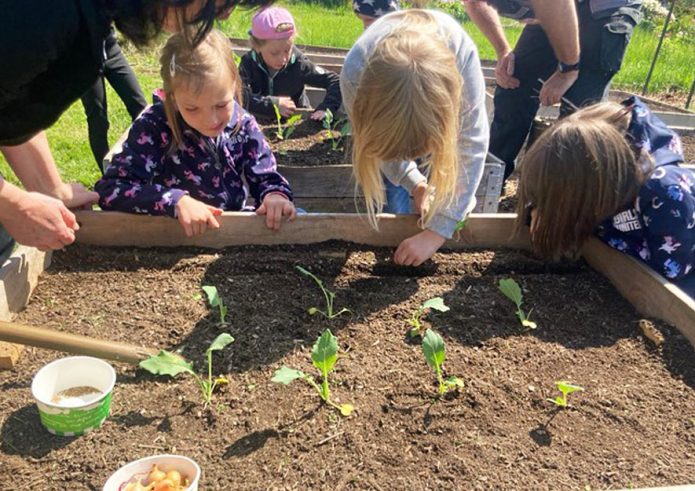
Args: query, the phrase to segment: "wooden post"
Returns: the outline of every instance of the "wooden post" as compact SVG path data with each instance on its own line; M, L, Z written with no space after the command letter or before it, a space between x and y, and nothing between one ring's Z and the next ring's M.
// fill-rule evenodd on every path
M20 311L25 307L32 293L38 282L39 275L49 266L51 258L51 252L45 253L31 247L19 246L2 266L0 270L0 320L9 321ZM0 369L12 369L17 362L23 347L17 345L0 342Z

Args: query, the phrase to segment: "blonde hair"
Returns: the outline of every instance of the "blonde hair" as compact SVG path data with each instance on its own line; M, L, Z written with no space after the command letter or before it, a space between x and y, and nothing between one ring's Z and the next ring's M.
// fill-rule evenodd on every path
M614 103L601 103L581 110L554 124L534 143L522 162L518 192L516 232L520 233L528 223L530 211L535 210L531 238L534 250L544 257L576 256L585 240L594 232L596 226L635 198L650 169L642 169L640 160L626 140L630 109Z
M459 171L458 138L461 105L462 79L457 67L455 56L439 32L436 20L428 11L414 9L393 14L403 18L393 31L381 40L367 62L359 82L351 115L353 139L352 152L353 171L357 185L362 187L370 223L377 229L376 214L381 211L385 203L385 194L380 168L385 161L406 160L427 156L428 186L431 202L423 221L425 226L438 210L453 201Z
M207 81L220 76L228 75L234 85L234 97L238 104L242 105L242 98L241 91L242 85L238 70L233 57L233 46L227 37L217 30L213 30L196 46L191 46L184 34L174 34L169 38L161 52L160 61L161 66L160 73L162 78L165 95L164 106L168 123L172 129L173 139L170 151L175 151L182 142L182 127L183 121L177 109L173 95L176 89L184 86L198 93L205 87Z

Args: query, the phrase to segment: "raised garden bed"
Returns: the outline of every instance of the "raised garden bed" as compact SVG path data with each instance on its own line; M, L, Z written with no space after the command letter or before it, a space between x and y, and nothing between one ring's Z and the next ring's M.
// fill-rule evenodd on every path
M110 417L101 429L80 438L50 437L41 426L28 386L35 370L60 355L36 349L23 358L17 371L0 373L1 477L5 483L39 484L50 489L98 489L111 472L127 461L154 453L182 452L203 467L202 489L334 488L339 489L491 489L617 488L689 483L694 479L692 465L695 422L687 408L695 407L693 348L679 332L656 320L666 341L655 349L637 327L642 316L600 275L582 264L547 265L522 252L496 249L441 253L420 269L394 267L389 261L391 249L336 243L296 246L245 246L220 250L99 248L82 245L54 254L53 263L18 321L113 340L172 349L180 347L188 358L200 361L209 342L220 332L230 331L237 340L215 359L216 370L229 375L230 383L214 396L212 409L203 411L196 385L191 378L161 379L121 364ZM333 397L357 408L348 419L321 405L307 386L270 384L273 372L283 364L310 371L309 351L318 334L328 326L339 338L341 353L333 380ZM447 340L447 373L461 377L467 385L461 394L435 401L436 384L417 344L406 341L407 318L420 303L439 295L452 310L427 316L426 321ZM336 305L354 311L329 322L306 314L307 307L321 306L322 296L313 283L294 269L297 264L309 268L336 292ZM498 280L512 277L524 287L524 303L539 327L533 332L520 327L513 306L497 289ZM569 397L575 409L557 411L545 398L555 396L554 382L565 378L587 389ZM202 285L216 285L229 306L228 326L220 326L218 310L210 310L200 297ZM91 214L82 214L83 242L122 236L112 222L97 230ZM499 241L495 227L475 219L463 238L468 244ZM146 219L149 239L182 243L165 221ZM409 233L406 217L384 225L385 237L395 230ZM127 220L128 241L141 236L138 220ZM231 229L217 241L236 236Z

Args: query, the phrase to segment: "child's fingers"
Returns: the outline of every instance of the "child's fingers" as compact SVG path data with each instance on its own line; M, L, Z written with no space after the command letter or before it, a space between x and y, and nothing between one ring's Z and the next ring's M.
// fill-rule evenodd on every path
M206 223L207 226L214 229L219 229L220 225L218 221L215 217L215 213L213 211L213 215L208 216ZM219 215L220 213L216 214Z
M223 212L223 210L219 208L211 206L208 205L208 210L215 216L220 216Z
M184 230L184 232L187 237L191 237L193 235L193 231L189 220L185 218L181 219L179 219L179 221L182 226Z
M297 212L296 207L290 203L286 205L285 210L285 214L288 215L288 221L294 221L297 215Z
M276 206L268 209L268 217L269 223L268 227L275 231L279 230L281 223L282 216L282 212L283 206Z
M259 215L264 215L266 214L267 210L265 203L262 203L256 210L256 214Z

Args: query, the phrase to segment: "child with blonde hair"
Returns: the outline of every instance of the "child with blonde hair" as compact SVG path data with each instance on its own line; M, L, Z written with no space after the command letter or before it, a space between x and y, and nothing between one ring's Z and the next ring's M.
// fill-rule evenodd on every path
M425 230L403 241L393 255L397 264L417 266L431 257L453 234L458 224L475 207L475 192L482 176L489 137L489 131L485 107L484 81L476 46L455 19L441 12L413 9L384 15L365 31L347 55L341 75L341 88L353 132L352 163L356 182L362 188L370 221L374 227L378 226L377 216L383 209L386 202L382 172L393 184L404 187L413 195L416 210L421 216ZM424 158L425 176L418 169L415 158Z
M326 70L312 63L293 43L297 33L294 20L289 11L280 7L269 7L261 10L254 15L250 32L251 51L242 56L239 69L244 83L244 97L247 109L256 115L274 117L276 105L282 117L289 117L299 108L311 108L310 103L305 91L305 85L326 89L326 95L323 101L311 115L311 119L319 121L324 119L327 109L336 115L342 103L339 78L337 74Z
M160 57L164 96L147 109L134 121L122 150L114 156L104 176L94 187L100 196L99 204L103 209L176 217L188 236L204 233L209 228L220 228L216 217L224 210L240 210L245 207L247 196L246 183L257 207L256 213L265 215L268 228L278 230L284 215L293 220L296 214L289 183L277 172L275 159L254 118L241 107L241 81L232 56L232 45L220 31L213 31L196 47L192 47L180 33L169 37Z
M565 255L576 256L585 241L594 234L610 246L643 261L653 269L682 288L691 296L695 294L695 173L678 165L684 159L679 138L635 96L621 103L601 103L581 110L563 119L544 132L531 148L522 163L518 194L519 201L516 228L521 232L528 224L533 248L543 256L555 258Z

